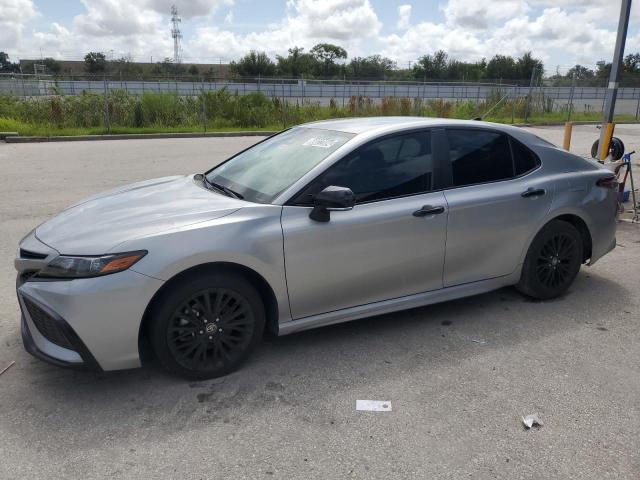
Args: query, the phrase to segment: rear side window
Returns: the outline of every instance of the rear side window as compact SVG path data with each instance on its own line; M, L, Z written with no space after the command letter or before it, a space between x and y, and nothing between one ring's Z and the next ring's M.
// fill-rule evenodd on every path
M457 187L508 179L514 177L514 168L508 139L506 135L494 132L468 129L448 129L447 134L449 146L449 155L452 167L452 175L453 185Z
M536 155L517 141L512 140L511 142L514 159L515 172L517 176L527 173L535 169L539 164L539 160Z

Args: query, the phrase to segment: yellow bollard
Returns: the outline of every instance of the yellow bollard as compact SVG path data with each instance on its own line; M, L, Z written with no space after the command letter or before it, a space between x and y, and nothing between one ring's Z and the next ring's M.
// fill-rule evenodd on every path
M572 126L573 126L572 122L566 122L564 128L564 133L563 148L568 151L570 150L571 139L572 133Z
M604 140L604 148L600 148L600 161L604 161L609 154L609 149L611 140L613 136L614 131L615 123L608 123L606 127L605 135Z

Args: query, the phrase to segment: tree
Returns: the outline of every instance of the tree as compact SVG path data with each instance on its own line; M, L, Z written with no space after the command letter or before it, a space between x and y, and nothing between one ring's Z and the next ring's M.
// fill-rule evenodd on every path
M195 76L199 74L199 70L197 66L195 65L191 65L188 70L188 73L191 75Z
M90 52L85 55L84 60L85 66L85 70L90 73L94 73L105 72L107 67L107 63L106 58L104 54L100 52Z
M493 80L498 79L514 79L518 77L516 62L511 56L506 56L498 54L493 57L487 64L486 77Z
M413 69L414 77L417 79L448 79L448 69L449 59L447 53L441 50L432 55L425 55L419 58Z
M584 66L578 64L573 67L567 71L566 77L570 79L576 78L574 80L583 80L592 79L595 75L594 71Z
M9 60L9 56L6 52L2 51L0 51L0 69L3 69L8 65L12 63Z
M623 71L630 73L640 73L640 53L636 53L630 54L624 57L623 66Z
M357 57L352 59L347 66L347 70L350 75L357 78L380 78L384 79L388 74L396 68L396 63L387 57L383 57L380 55L373 55L368 57Z
M604 62L599 62L597 63L596 76L599 78L609 78L611 71L612 65L613 64L602 61Z
M132 57L129 53L111 62L110 63L110 68L112 72L121 76L122 77L135 77L140 75L143 73L143 69L141 65L134 62Z
M11 72L20 72L20 65L17 63L12 63L9 58L9 56L6 52L0 51L0 72L6 73Z
M339 46L327 43L322 43L314 46L309 53L323 65L323 75L328 76L335 74L337 69L335 61L338 59L347 59L347 53L345 49Z
M276 68L274 62L269 58L265 52L257 52L253 50L236 62L234 60L230 65L230 69L232 73L241 76L273 76Z
M288 50L288 57L278 56L276 57L277 61L276 69L278 74L286 76L299 77L302 75L308 76L313 76L316 71L320 70L317 59L309 53L305 53L303 48L299 47L293 47Z
M60 62L52 58L49 57L44 59L42 63L46 66L46 71L55 74L60 73L62 67Z
M510 77L516 79L530 79L534 70L540 77L544 71L544 66L541 60L537 59L533 57L531 52L527 52L517 59L515 67L516 69L517 77Z
M167 57L161 62L157 62L152 69L152 73L158 75L178 75L184 73L186 68L181 63L175 64L171 58Z

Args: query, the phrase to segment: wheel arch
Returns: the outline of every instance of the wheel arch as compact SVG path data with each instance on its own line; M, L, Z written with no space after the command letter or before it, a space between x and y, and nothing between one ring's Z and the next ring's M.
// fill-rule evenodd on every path
M586 262L591 258L593 245L591 233L585 221L579 215L573 214L563 214L553 218L548 221L559 220L569 223L577 229L582 239L583 245L583 254L582 263Z
M276 295L271 287L264 277L254 270L243 265L231 262L212 262L191 267L176 274L164 283L153 296L145 309L139 329L138 342L141 360L151 354L147 339L148 326L152 320L151 312L155 304L160 301L164 293L173 286L189 276L205 273L214 273L227 272L239 274L248 280L257 290L260 295L264 305L267 325L266 326L271 332L277 334L278 330L279 309Z
M570 211L556 212L548 217L542 222L538 226L533 232L528 240L525 244L521 256L519 268L523 265L528 251L531 245L540 231L551 222L555 220L560 220L569 223L577 229L581 236L583 243L583 254L582 263L585 263L592 257L593 243L591 232L585 219L579 214L572 210Z

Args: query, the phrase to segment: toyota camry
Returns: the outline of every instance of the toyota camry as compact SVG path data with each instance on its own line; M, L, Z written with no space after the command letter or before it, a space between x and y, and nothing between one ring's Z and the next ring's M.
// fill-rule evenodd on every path
M280 335L473 295L512 285L529 297L549 299L565 293L584 264L592 264L615 247L617 185L612 174L595 163L562 150L520 128L482 122L403 117L383 117L323 121L301 125L271 136L203 173L154 179L129 185L82 200L34 229L21 241L15 261L24 346L30 353L53 364L105 370L139 367L143 345L149 345L158 361L173 374L199 379L223 375L237 368L257 346L266 329Z

